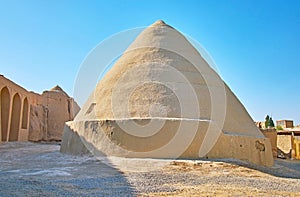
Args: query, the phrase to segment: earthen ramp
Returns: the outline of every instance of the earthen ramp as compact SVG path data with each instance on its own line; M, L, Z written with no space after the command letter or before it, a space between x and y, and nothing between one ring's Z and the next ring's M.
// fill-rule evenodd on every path
M258 129L242 104L214 70L208 64L193 46L180 32L161 21L157 21L142 32L101 80L79 113L73 121L66 123L61 149L62 152L77 154L81 154L85 152L90 152L96 155L102 155L126 157L157 158L235 158L248 161L257 164L269 166L273 165L273 161L270 142Z

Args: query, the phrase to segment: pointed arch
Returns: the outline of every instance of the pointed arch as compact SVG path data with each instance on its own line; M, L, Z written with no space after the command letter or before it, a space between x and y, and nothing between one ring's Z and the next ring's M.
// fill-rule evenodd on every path
M27 129L28 127L28 108L29 110L28 100L26 97L23 102L22 118L22 129Z
M18 93L16 93L13 98L12 112L11 119L11 124L9 136L9 141L18 141L19 131L20 124L21 106L21 99Z
M2 141L7 141L8 129L9 114L10 102L10 95L9 91L7 87L3 87L0 94L1 108L1 129Z

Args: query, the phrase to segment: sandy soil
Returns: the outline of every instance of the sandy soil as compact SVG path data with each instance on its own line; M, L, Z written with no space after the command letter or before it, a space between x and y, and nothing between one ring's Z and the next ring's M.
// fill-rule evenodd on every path
M201 161L173 161L170 165L165 167L162 174L158 175L161 176L170 177L170 179L165 179L164 183L162 183L162 187L166 187L173 188L173 191L153 191L143 193L144 196L225 196L300 196L300 183L299 179L277 177L260 171L237 165L224 162L208 161L207 162Z
M114 166L125 174L129 183L135 188L137 196L300 196L300 161L280 160L276 159L274 167L264 167L251 164L242 161L230 159L214 160L174 160L144 159L129 159L112 157L104 160L104 162Z
M176 160L142 159L108 158L96 158L89 156L80 157L61 154L59 151L60 146L55 144L11 143L2 143L0 146L0 196L300 196L300 161L296 161L276 160L274 166L270 168L257 166L236 160Z

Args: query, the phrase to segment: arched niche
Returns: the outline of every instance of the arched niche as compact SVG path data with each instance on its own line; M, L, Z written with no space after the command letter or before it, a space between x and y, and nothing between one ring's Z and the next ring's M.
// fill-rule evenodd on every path
M21 99L18 93L16 93L13 98L12 113L11 120L11 124L9 136L9 141L18 141L19 131L20 122L21 106Z
M7 141L8 129L9 114L10 102L10 95L9 91L7 87L3 87L0 94L1 108L1 131L2 141Z
M22 129L27 129L28 127L28 111L29 109L28 100L29 99L25 98L23 103L22 118Z

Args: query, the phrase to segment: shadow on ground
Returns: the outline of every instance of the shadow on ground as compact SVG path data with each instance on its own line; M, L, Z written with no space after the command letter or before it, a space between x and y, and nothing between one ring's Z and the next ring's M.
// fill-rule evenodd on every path
M80 157L63 154L59 152L60 144L40 144L26 142L22 143L18 142L0 143L0 192L1 196L133 196L137 193L127 180L124 174L117 169L102 163L93 157L86 156Z

